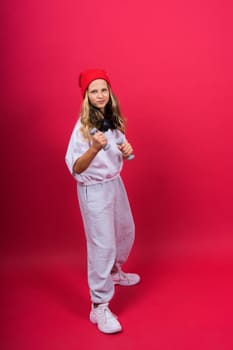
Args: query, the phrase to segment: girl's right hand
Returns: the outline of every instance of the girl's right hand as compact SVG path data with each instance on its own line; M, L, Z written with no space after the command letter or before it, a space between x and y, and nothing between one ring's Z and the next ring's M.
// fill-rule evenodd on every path
M97 131L92 137L92 147L99 151L105 146L106 146L107 142L108 142L106 137L104 133L100 131Z

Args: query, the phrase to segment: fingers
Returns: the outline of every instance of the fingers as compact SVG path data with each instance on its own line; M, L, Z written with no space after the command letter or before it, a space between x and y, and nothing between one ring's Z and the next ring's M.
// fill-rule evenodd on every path
M127 142L124 143L118 146L119 149L122 153L124 157L126 157L133 153L133 149L131 145Z
M93 135L92 140L93 138L93 146L97 148L98 149L102 149L107 143L107 139L104 134L105 133L103 133L99 131L98 131Z

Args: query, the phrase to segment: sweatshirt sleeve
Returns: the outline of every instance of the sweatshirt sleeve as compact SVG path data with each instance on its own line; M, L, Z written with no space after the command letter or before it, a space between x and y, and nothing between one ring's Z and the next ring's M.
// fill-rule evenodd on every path
M86 140L84 140L83 136L80 131L81 124L79 119L78 121L74 127L68 145L65 157L65 161L68 168L71 174L74 175L73 172L73 168L74 164L79 157L84 153L86 152L89 147L89 142Z

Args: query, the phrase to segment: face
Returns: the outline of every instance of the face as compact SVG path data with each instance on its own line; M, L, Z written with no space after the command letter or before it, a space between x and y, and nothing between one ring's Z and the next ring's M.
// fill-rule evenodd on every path
M108 85L106 81L102 79L96 79L89 84L87 91L89 100L92 105L104 112L105 106L107 105L110 96L109 93Z

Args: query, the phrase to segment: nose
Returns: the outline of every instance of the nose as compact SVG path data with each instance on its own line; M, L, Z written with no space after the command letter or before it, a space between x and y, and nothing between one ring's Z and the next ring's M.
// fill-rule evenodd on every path
M102 98L103 97L103 93L104 92L100 91L98 93L98 98Z

